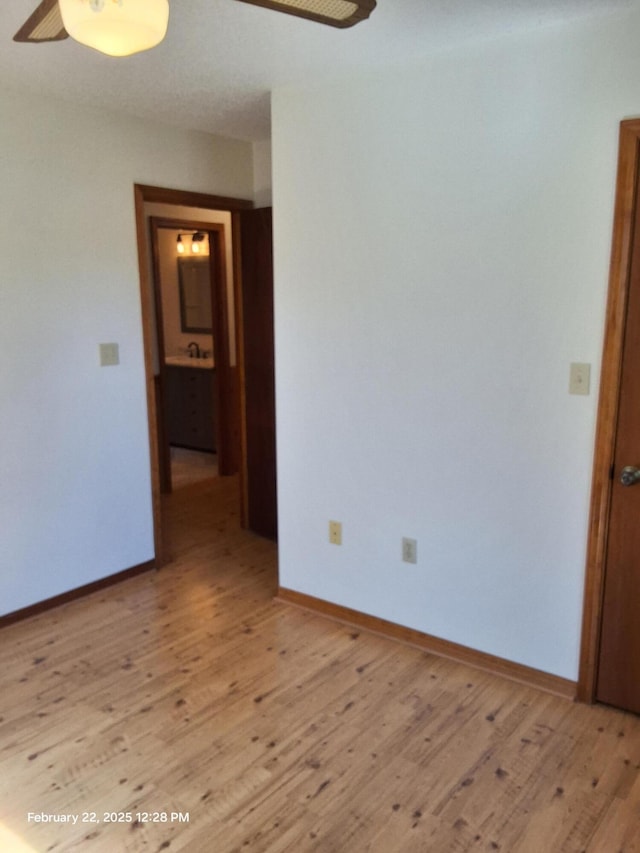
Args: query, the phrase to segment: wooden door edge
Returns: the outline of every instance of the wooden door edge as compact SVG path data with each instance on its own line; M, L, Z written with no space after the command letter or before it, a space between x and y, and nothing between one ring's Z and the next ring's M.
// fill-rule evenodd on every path
M235 464L235 451L231 426L235 399L233 390L230 346L229 309L227 291L228 275L225 252L225 226L221 224L208 229L210 248L210 261L215 271L211 277L213 345L217 377L215 406L216 410L216 441L219 476L227 476L236 473Z
M159 245L159 232L161 220L157 217L149 216L150 231L149 236L150 242L151 274L154 303L152 307L153 312L152 321L155 328L155 337L158 359L158 374L153 376L155 391L156 415L156 432L158 447L158 457L160 488L161 495L172 493L171 466L171 459L166 422L165 401L166 376L165 363L164 320L162 297L162 290Z
M150 458L151 490L155 567L160 568L166 561L166 552L163 532L161 495L160 450L157 432L158 402L156 398L156 386L153 367L153 329L155 325L155 308L152 302L152 283L149 277L149 266L147 260L147 239L144 208L145 198L141 187L134 185L134 195L140 291L143 341Z
M618 162L609 281L595 443L588 534L579 674L576 699L590 703L595 700L603 602L605 563L608 534L612 483L611 472L613 463L620 391L621 372L625 322L629 290L629 280L636 209L636 187L640 157L640 118L620 122Z
M231 236L232 240L235 324L236 334L236 361L238 373L238 386L237 403L239 407L240 439L240 456L239 463L240 485L240 524L243 529L248 529L248 482L246 420L245 353L242 268L241 257L242 250L241 213L236 211L231 213L232 223Z

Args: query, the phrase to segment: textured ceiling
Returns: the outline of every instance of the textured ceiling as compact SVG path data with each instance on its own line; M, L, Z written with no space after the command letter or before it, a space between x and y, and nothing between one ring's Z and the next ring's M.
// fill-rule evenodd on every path
M37 4L37 0L2 0L0 7L0 78L2 85L25 88L75 101L242 139L261 140L269 137L269 92L276 86L299 81L330 77L360 69L394 65L462 42L549 25L561 20L601 14L635 5L636 0L380 0L369 20L343 31L232 0L172 0L168 35L163 44L149 52L124 59L110 59L70 41L38 45L13 43L12 37Z

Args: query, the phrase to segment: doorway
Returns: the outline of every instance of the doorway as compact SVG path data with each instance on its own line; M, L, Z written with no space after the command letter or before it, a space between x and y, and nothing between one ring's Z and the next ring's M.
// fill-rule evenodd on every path
M640 592L640 375L637 368L640 358L640 119L621 122L609 291L594 463L578 698L586 702L600 701L640 714L640 621L637 610Z
M273 282L271 208L255 210L251 201L135 184L134 188L148 415L155 565L158 569L170 560L170 537L163 513L161 448L166 446L160 397L159 364L148 218L152 213L169 220L190 222L222 215L226 217L223 230L208 222L201 223L213 242L225 236L224 256L227 273L227 288L212 289L213 304L228 327L213 332L223 350L214 356L223 364L228 352L228 365L217 380L222 382L223 409L227 412L217 433L221 446L234 450L219 459L220 474L238 470L240 525L268 538L275 539L277 530L275 443L275 402L273 324Z
M239 455L236 401L233 394L233 370L235 362L235 341L229 332L236 327L230 320L231 307L228 292L227 263L225 259L226 228L222 223L151 216L149 220L154 291L157 359L156 384L161 492L171 492L172 474L172 457L176 458L175 447L215 455L219 475L227 476L237 472ZM180 454L184 461L196 457L192 454Z
M254 208L251 201L141 185L134 185L134 191L139 267L148 413L155 563L158 569L171 559L169 536L164 522L162 500L162 483L163 473L162 448L167 446L163 431L162 405L159 375L159 358L154 291L151 271L153 264L149 231L149 219L155 210L157 216L173 217L177 221L198 221L202 211L206 213L224 212L230 224L228 231L229 249L225 254L233 283L227 316L235 318L240 284L240 254L239 250L240 212ZM227 448L240 445L239 456L243 456L243 439L240 429L240 389L238 356L241 360L241 347L236 345L235 338L229 333L228 350L230 354L229 363L220 393L225 395L225 406L230 415L227 421L227 429L236 435L228 437ZM239 494L241 520L244 519L242 466L239 466L241 480ZM212 234L220 233L211 221L205 224Z

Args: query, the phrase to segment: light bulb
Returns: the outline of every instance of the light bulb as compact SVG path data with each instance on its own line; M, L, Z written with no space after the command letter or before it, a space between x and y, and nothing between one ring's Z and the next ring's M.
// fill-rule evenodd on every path
M111 56L126 56L155 47L165 36L168 24L169 10L168 0L59 0L59 7L64 26L70 36L78 42Z

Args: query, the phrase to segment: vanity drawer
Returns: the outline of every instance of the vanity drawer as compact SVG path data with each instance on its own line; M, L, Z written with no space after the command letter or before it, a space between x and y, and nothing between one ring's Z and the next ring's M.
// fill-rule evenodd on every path
M207 368L196 368L169 365L165 366L165 412L169 444L202 450L215 451L215 426L214 393L215 370Z

